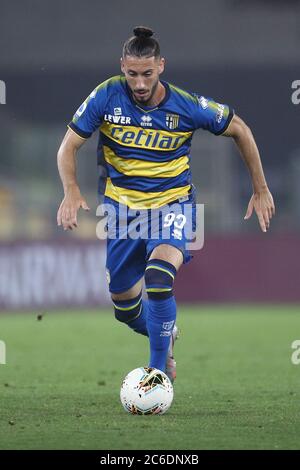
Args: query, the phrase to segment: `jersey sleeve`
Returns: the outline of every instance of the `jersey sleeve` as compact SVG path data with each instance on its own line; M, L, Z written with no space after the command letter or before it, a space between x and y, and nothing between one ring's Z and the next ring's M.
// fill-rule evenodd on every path
M86 139L90 137L95 130L99 127L101 123L103 118L105 105L107 101L107 83L105 82L97 87L92 92L81 105L77 110L73 117L72 121L68 125L73 131L81 137Z
M201 128L207 130L216 135L220 135L225 132L229 125L232 119L234 114L234 110L227 105L216 102L211 98L207 98L203 96L193 93L193 95L195 98L195 106L194 113L193 117L195 125L195 129Z

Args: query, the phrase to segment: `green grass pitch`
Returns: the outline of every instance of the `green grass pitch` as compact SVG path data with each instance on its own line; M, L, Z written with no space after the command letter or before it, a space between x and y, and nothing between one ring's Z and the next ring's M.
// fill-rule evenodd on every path
M292 350L291 343L300 337L300 312L298 306L203 306L178 308L178 324L182 332L175 349L178 366L178 377L174 387L174 403L165 416L131 416L124 411L119 400L119 391L123 376L132 369L147 364L148 352L147 339L114 320L112 312L94 311L46 313L39 322L36 313L0 315L0 339L6 343L7 365L0 365L0 449L179 449L296 449L300 447L300 365L293 365L291 361Z

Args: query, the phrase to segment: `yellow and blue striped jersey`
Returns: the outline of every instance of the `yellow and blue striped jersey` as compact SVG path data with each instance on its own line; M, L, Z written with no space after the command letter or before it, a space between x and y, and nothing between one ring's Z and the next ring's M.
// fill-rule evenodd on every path
M191 187L190 154L192 137L195 130L203 128L219 136L226 130L234 113L227 105L218 103L213 100L194 93L189 93L169 83L161 81L166 91L164 100L156 107L143 107L134 101L124 76L115 76L98 85L78 109L68 126L83 139L89 138L97 128L101 132L99 137L103 151L107 175L105 190L105 195L132 208L158 208L188 194Z

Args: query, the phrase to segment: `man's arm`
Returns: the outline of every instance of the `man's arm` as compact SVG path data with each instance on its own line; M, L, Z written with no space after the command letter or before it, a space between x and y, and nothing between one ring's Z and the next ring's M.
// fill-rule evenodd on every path
M264 174L260 157L252 132L242 119L235 115L226 131L221 135L232 137L236 144L250 173L253 189L253 194L250 200L245 217L245 219L249 219L251 216L254 208L258 218L262 231L265 232L269 228L270 220L275 213L275 208L272 195L269 190L267 184Z
M77 135L76 133L69 129L68 129L62 142L58 152L57 159L59 173L63 184L64 192L64 198L58 210L57 217L58 226L63 225L64 230L71 229L77 227L77 213L81 206L84 210L90 210L85 200L82 196L76 178L76 155L78 150L86 140Z

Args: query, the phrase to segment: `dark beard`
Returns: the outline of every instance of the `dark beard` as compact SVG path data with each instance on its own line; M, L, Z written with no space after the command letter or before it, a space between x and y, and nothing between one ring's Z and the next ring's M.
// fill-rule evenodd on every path
M154 86L153 85L152 91L149 98L145 101L143 100L139 100L133 93L133 97L136 102L141 105L148 106L154 94L157 89L159 83L159 79Z

